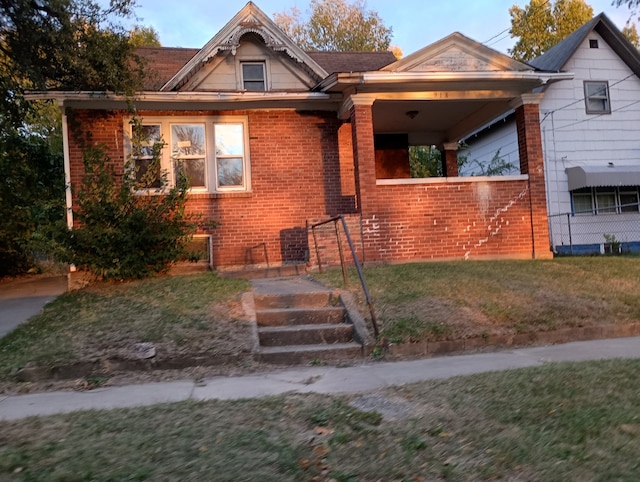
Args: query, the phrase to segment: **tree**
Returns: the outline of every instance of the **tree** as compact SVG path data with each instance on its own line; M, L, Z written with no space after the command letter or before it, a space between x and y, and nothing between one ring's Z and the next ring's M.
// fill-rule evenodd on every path
M435 146L409 146L409 160L411 177L414 178L440 177L444 175L443 172L441 153Z
M621 32L626 39L637 49L640 48L640 37L636 29L636 25L629 22L627 23Z
M136 47L148 46L151 47L157 47L162 46L159 39L158 32L151 26L147 27L139 25L136 25L130 30L129 35L129 40L132 45Z
M461 153L458 157L458 168L461 175L480 176L497 176L506 175L512 173L517 173L517 167L512 163L503 158L499 149L495 152L491 160L487 161L481 161L477 159L470 159L470 154L466 145L460 146L468 152Z
M134 0L112 0L108 7L101 7L97 0L0 0L0 178L0 275L16 274L28 267L31 243L46 231L49 225L64 217L64 183L59 109L51 103L32 103L24 100L24 91L29 90L61 89L74 90L108 90L132 93L142 80L142 65L132 60L134 48L125 29L114 23L116 19L131 16Z
M514 4L509 10L511 17L511 37L519 39L509 52L514 59L525 62L539 56L587 22L593 17L593 9L583 0L557 0L553 2L549 0L532 0L523 9Z
M306 21L299 9L293 7L287 12L274 14L274 20L279 27L303 49L313 51L384 51L389 49L392 33L392 29L385 26L377 12L365 9L366 0L354 0L354 3L349 3L345 0L311 0L310 13Z

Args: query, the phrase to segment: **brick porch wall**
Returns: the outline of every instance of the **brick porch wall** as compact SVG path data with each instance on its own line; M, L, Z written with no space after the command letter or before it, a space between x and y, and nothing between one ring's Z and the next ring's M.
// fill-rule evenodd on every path
M521 173L529 175L530 193L532 201L531 208L533 246L532 251L534 258L541 259L553 257L550 247L549 229L547 213L546 190L539 115L539 105L535 103L526 103L517 106L515 111L521 168Z
M528 180L475 181L414 184L377 185L377 208L374 215L362 218L367 260L390 262L436 259L517 258L530 258L532 249Z

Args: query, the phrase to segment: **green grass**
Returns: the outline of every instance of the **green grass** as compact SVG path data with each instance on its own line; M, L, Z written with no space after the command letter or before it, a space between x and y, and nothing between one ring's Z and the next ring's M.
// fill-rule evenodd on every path
M138 342L153 342L158 346L158 357L167 357L187 351L190 355L228 353L244 345L237 340L248 332L249 325L234 319L232 303L237 303L238 294L248 289L248 283L242 280L219 278L213 273L198 275L162 277L127 283L113 284L101 283L85 289L65 294L46 306L42 312L0 340L0 380L7 379L13 371L30 363L42 366L71 363L78 360L96 359L113 356L125 356L131 345Z
M490 334L518 333L572 327L640 321L640 257L614 257L561 258L545 261L492 261L442 262L367 267L365 274L384 333L395 341L415 341L423 339L449 339ZM331 270L316 277L321 281L334 286L342 286L341 270ZM358 278L350 271L350 288L361 298ZM368 313L363 303L362 313Z
M96 411L0 423L0 479L21 481L194 480L260 480L271 481L326 480L352 481L386 480L604 480L635 481L640 471L640 399L634 381L640 368L640 360L617 360L582 363L566 363L388 388L372 394L346 396L290 395L253 400L167 404L144 408L100 412Z

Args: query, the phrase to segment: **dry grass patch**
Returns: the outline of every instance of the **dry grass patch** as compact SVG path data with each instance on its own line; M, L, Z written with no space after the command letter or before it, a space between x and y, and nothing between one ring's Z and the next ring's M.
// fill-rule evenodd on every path
M234 355L250 352L250 323L244 319L240 304L240 294L249 289L248 283L242 280L218 278L214 273L196 275L163 277L118 284L101 283L75 292L66 293L45 307L43 311L0 341L0 380L7 379L13 371L28 364L48 366L105 358L128 358L132 356L132 344L151 341L156 347L159 360L185 355Z
M384 332L394 342L411 342L427 339L442 340L479 336L524 333L562 328L640 321L640 257L594 257L590 258L562 258L545 261L492 261L442 262L379 266L366 268L365 273ZM340 270L332 270L316 277L323 282L336 286L342 286ZM350 276L350 288L362 301L357 276L352 272ZM362 313L367 314L364 302Z

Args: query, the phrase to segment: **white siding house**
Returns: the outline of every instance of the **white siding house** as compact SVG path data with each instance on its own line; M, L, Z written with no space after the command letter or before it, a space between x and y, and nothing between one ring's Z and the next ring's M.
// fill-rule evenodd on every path
M551 247L557 254L584 254L601 253L613 249L640 251L640 214L638 206L640 179L640 55L606 16L600 14L530 64L540 71L573 73L573 79L554 83L543 89L544 96L540 104L541 128L542 133ZM482 163L488 163L499 149L502 158L518 166L517 134L513 118L508 116L499 120L465 140L468 147L460 153Z

